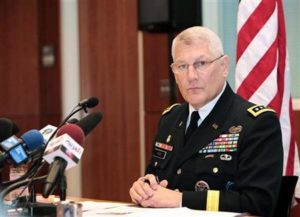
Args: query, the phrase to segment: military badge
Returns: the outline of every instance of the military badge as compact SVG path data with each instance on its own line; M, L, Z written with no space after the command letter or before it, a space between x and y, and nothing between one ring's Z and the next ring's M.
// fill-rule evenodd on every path
M232 160L232 156L229 154L221 154L220 157L221 160L226 161L231 161Z
M234 188L234 184L236 183L229 181L228 181L225 186L226 190L232 190Z
M238 145L239 133L234 133L230 134L220 134L218 138L214 139L213 141L203 148L198 151L199 154L205 153L209 154L210 153L231 152L236 152L237 150Z
M218 127L218 124L214 123L213 125L212 123L212 126L215 130L218 129L219 125Z
M263 113L268 111L273 112L274 112L276 111L270 108L268 108L262 105L255 105L251 107L246 110L255 117L256 117Z
M233 134L236 134L241 132L243 128L241 125L237 125L239 126L233 126L229 128L229 132Z
M218 173L219 170L218 167L214 167L213 169L213 173L216 173L214 174Z
M175 107L179 105L180 105L180 103L176 103L172 105L165 109L162 114L163 115L167 114L169 112Z
M167 143L169 143L171 139L171 135L168 135L167 139L166 140Z
M205 155L205 158L214 158L214 154L207 154L209 155Z
M181 121L178 126L181 127L183 125L183 121Z
M167 152L157 148L155 148L153 152L153 156L161 159L165 159Z
M210 189L210 188L207 182L203 181L204 180L200 180L196 182L195 187L195 191L197 192L202 191L206 191Z
M173 146L170 145L157 142L155 143L155 147L157 147L164 150L168 151L172 151L173 150Z

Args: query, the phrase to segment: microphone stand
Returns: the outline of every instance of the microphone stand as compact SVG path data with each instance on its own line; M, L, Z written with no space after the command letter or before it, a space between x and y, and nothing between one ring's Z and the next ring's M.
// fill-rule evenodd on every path
M23 213L23 214L27 214L29 216L42 216L55 217L56 215L56 206L53 204L39 203L35 202L36 200L35 193L35 189L33 189L33 191L29 201L22 201L21 205L18 201L22 198L17 198L13 203L13 204L9 206L4 204L4 199L7 194L12 191L20 187L25 186L30 182L33 184L38 182L45 181L47 177L47 175L43 175L45 176L36 177L23 180L15 183L11 185L6 188L1 192L0 193L0 203L1 201L0 208L0 216L7 216L7 211L11 209L15 209L17 213L18 212L20 207Z
M43 154L48 144L60 127L64 125L73 115L83 109L86 114L87 112L87 108L92 108L98 104L98 100L93 99L93 103L88 106L88 103L82 104L80 103L76 106L73 109L70 113L59 125L42 149L40 157L36 161L29 169L27 173L23 175L20 179L6 182L4 186L9 185L7 188L1 189L0 196L0 217L5 211L6 206L4 203L4 199L7 194L11 191L19 187L24 186L28 186L32 184L33 191L31 196L31 200L32 201L28 202L29 206L28 208L31 216L42 215L46 214L48 216L56 216L56 206L54 205L50 206L51 208L47 210L44 214L40 213L36 213L35 211L37 207L35 191L34 182L44 181L48 175L42 176L37 178L36 175L44 163L43 160ZM66 193L67 183L66 178L64 172L60 181L60 199L65 201L66 197ZM0 188L2 183L2 180L0 180ZM16 202L18 205L18 198L17 197ZM4 217L7 213L3 215ZM27 177L32 176L29 178ZM42 208L44 207L39 207Z
M75 106L67 117L63 119L63 120L59 125L55 131L54 131L45 145L41 150L41 153L38 159L36 159L35 163L28 169L27 173L15 180L9 181L2 183L2 180L0 180L0 189L2 192L2 188L6 186L14 186L14 184L19 183L21 183L23 179L23 181L27 180L25 185L29 185L33 182L34 182L35 177L38 172L45 163L43 160L43 154L45 151L48 144L54 136L60 127L61 127L76 113L82 110L84 110L87 114L87 105L79 105ZM1 202L5 196L4 196L1 201L1 194L0 197L0 204ZM27 178L30 177L31 175L31 178Z
M0 207L1 207L0 216L7 216L8 213L6 211L10 209L14 209L17 211L15 212L20 212L18 208L22 208L21 214L25 214L28 216L46 216L55 217L56 215L56 205L55 205L51 203L40 203L36 202L36 196L34 186L34 184L38 182L45 181L47 177L47 175L43 175L45 176L36 177L32 179L31 178L20 181L13 184L4 189L0 194L0 203L1 201ZM26 186L30 181L33 184L32 187L33 188L31 194L29 201L25 200L24 201L22 197L16 199L11 206L7 205L4 205L4 200L5 196L10 192L22 186ZM22 199L22 203L20 204L18 200ZM3 205L2 209L1 205Z
M76 106L73 109L67 117L60 123L55 132L51 135L49 139L45 145L41 150L41 154L40 156L23 176L16 180L12 181L8 181L4 183L4 186L9 185L9 186L0 191L0 217L5 212L4 197L10 192L15 189L25 185L25 188L32 184L32 190L31 194L30 201L25 200L25 203L22 208L24 208L27 206L30 216L37 216L43 215L52 216L56 216L56 206L52 204L51 206L47 205L49 209L45 207L39 205L41 204L36 203L36 196L34 183L41 181L47 180L48 175L37 177L36 176L39 171L44 164L43 158L43 154L45 151L49 142L54 136L60 127L62 127L73 115L83 109L86 114L87 112L87 108L92 108L98 104L98 98L91 98L81 102ZM60 199L65 201L66 197L67 181L63 170L61 173L61 177L59 181L60 193ZM17 208L17 206L21 198L17 197L13 204ZM35 211L38 210L43 211L40 213ZM0 179L0 187L2 183ZM2 206L4 207L2 210ZM37 209L42 208L44 209Z
M66 176L67 175L63 174L59 183L60 191L60 201L65 201L66 199L67 182Z

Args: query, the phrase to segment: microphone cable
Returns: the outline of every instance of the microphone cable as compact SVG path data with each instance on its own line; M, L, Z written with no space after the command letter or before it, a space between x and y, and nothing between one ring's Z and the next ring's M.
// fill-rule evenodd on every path
M49 143L53 138L56 134L59 129L75 114L80 111L83 110L87 113L87 108L92 108L98 105L99 101L98 98L94 97L90 97L79 102L71 111L67 117L63 119L63 120L49 138L45 145L41 150L41 154L39 158L37 159L37 163L33 166L36 167L37 167L32 169L33 171L33 175L31 176L35 177L38 171L38 164L42 164L43 159L43 155Z
M46 179L47 177L47 175L43 175L45 176L35 177L28 179L22 180L13 184L9 186L1 192L0 193L0 201L4 201L5 196L10 192L18 188L28 184L29 183L34 183L42 181ZM18 204L18 196L14 201L10 208L12 208ZM4 214L3 217L5 214L5 210L4 207L0 209L1 211L0 213L0 214ZM25 205L23 208L27 206L28 202L28 200L26 200ZM17 207L15 207L15 210L17 210ZM3 206L5 206L4 204L3 202ZM1 208L1 203L0 206ZM3 210L3 213L1 213L2 212Z
M45 145L41 150L41 154L39 158L36 161L23 176L17 180L21 180L27 178L25 184L24 188L22 190L18 195L15 200L16 202L15 206L16 205L18 204L18 198L20 198L25 189L29 187L35 179L36 176L43 166L44 164L45 166L45 160L43 163L43 155L49 143L54 137L57 132L73 115L82 110L86 113L87 113L87 108L92 108L98 105L99 101L98 98L94 97L90 97L79 102L71 111L67 117L63 119L63 120L49 138ZM7 190L5 189L11 189L10 186L6 188L5 188L0 194L2 196L2 192L7 192ZM17 182L12 182L15 184L12 184L14 187ZM28 178L30 175L30 173L32 173L31 178ZM8 193L11 191L13 190L9 190ZM27 201L28 203L28 199L27 197ZM19 186L20 187L24 185ZM1 200L1 196L0 197Z

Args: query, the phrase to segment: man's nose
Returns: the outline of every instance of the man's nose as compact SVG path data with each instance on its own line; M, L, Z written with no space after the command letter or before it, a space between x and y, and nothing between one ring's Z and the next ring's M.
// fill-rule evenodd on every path
M194 66L195 65L189 65L187 73L188 78L192 79L197 78L197 72Z

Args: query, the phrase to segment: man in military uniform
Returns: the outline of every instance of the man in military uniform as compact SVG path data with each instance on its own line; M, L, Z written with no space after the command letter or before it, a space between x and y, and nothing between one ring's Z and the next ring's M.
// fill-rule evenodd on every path
M280 187L283 165L283 154L280 124L273 110L263 106L255 105L243 99L234 93L226 81L229 68L229 57L223 53L223 47L220 39L215 33L205 27L192 27L179 34L174 40L172 46L172 54L174 62L171 66L180 92L187 103L174 105L165 110L162 115L153 147L152 157L146 171L146 175L134 182L129 192L133 202L145 207L177 207L184 206L195 209L215 211L227 211L247 213L252 215L271 216L276 205Z

